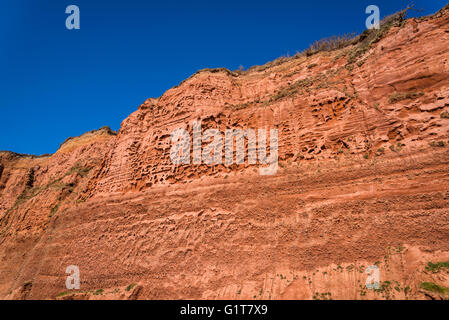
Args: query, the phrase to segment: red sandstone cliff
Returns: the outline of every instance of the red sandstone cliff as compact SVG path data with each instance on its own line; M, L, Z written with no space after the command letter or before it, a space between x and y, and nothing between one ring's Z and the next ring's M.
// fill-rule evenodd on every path
M445 8L431 17L398 21L342 49L294 56L243 72L231 72L224 69L200 71L157 99L149 99L124 121L118 134L102 129L68 140L52 156L36 157L0 151L0 297L6 299L64 298L175 299L179 298L280 299L395 299L448 298L449 276L447 264L428 265L449 260L449 8ZM203 129L216 128L223 132L228 128L276 128L279 132L279 169L276 175L260 176L256 165L174 165L170 160L170 133L179 127L191 132L193 120L201 120ZM65 294L66 267L70 265L78 265L81 272L81 292ZM374 291L365 289L366 267L375 264L380 268L381 289Z

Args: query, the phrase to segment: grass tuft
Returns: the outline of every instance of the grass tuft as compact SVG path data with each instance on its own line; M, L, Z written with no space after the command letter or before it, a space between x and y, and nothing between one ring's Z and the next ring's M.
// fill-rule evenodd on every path
M449 112L445 111L440 114L440 118L445 119L449 119Z
M420 286L421 288L428 291L433 292L439 293L444 295L449 294L449 288L437 285L437 284L430 282L424 282L420 284Z
M103 289L99 289L97 290L92 294L95 295L99 295L103 294L104 290Z
M132 290L136 285L137 284L133 283L129 285L128 285L125 290L128 291Z
M408 92L406 93L399 92L392 94L390 97L390 103L394 103L405 100L413 100L418 98L424 95L424 93L422 92Z
M447 262L439 262L435 263L429 262L426 267L425 266L426 271L435 272L439 272L441 268L442 269L449 269L449 261L445 261Z
M446 145L447 144L443 141L433 141L428 144L432 147L445 147Z

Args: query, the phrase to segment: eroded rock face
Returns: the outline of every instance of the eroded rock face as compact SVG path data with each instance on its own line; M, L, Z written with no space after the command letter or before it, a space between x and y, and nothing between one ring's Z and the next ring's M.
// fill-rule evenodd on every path
M81 293L59 295L62 299L211 298L249 299L376 298L442 298L446 296L421 288L422 281L449 287L447 269L426 270L427 262L449 261L449 12L444 9L432 17L413 19L391 27L385 35L360 54L355 55L356 46L309 56L300 56L242 73L219 70L202 70L157 99L149 99L124 121L117 136L105 129L69 140L53 155L39 158L0 152L0 257L0 298L55 298L65 290L66 266L77 265L81 272ZM202 129L277 129L279 133L279 170L272 176L259 176L259 164L208 165L202 164L176 165L170 160L171 133L180 127L192 134L193 121L201 121ZM374 264L379 267L382 287L377 291L365 289L366 268Z

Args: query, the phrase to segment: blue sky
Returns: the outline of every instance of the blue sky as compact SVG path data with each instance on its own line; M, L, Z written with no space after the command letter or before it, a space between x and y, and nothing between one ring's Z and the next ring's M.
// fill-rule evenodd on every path
M263 64L280 56L301 51L314 41L327 36L364 31L366 18L365 9L370 4L379 5L382 17L404 8L410 1L395 0L307 1L294 0L256 1L207 1L81 0L16 0L12 1L0 0L0 108L1 114L0 149L31 154L53 153L66 138L108 125L115 130L119 129L120 123L148 97L157 97L201 68L225 67L231 70ZM81 14L81 30L67 30L65 8L72 4L79 6ZM448 1L430 0L415 0L416 6L425 10L411 15L431 14L443 7Z

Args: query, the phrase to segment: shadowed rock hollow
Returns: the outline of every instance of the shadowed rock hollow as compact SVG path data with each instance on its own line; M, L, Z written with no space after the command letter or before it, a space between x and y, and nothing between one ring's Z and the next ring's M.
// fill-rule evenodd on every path
M243 72L233 72L223 69L200 71L157 99L149 99L124 121L118 134L104 128L66 141L54 155L37 157L0 151L0 297L4 299L385 299L448 299L449 274L449 229L449 13L446 7L433 16L396 22L384 29L376 39L352 44L341 49L284 59ZM180 127L192 133L192 122L201 119L202 129L254 128L277 129L279 133L279 169L275 175L260 176L257 165L175 165L170 161L171 132ZM82 287L79 291L65 292L66 271L68 265L80 266ZM366 290L367 266L378 265L380 272L380 289Z

